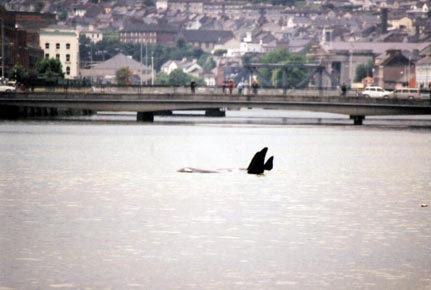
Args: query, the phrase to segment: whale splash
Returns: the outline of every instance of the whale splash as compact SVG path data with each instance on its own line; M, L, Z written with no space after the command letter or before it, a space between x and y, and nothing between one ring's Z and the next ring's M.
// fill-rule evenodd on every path
M265 170L268 171L272 170L274 157L272 155L265 163L265 159L268 149L269 148L265 147L263 149L255 153L250 163L246 169L219 169L215 170L201 169L189 167L185 167L176 171L186 173L215 173L230 172L234 172L240 170L246 170L248 174L263 174Z

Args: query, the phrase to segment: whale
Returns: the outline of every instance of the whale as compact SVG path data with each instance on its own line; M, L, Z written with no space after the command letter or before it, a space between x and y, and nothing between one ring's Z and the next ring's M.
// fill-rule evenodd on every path
M266 171L269 171L273 169L273 162L274 158L272 155L265 163L265 159L268 149L269 148L265 147L259 151L255 153L249 164L247 168L240 168L236 169L224 168L214 170L194 168L192 167L185 167L178 170L176 172L187 173L217 173L228 172L245 171L249 174L253 174L258 175L262 174Z
M270 171L273 167L273 156L271 156L265 163L265 159L268 149L269 148L265 147L262 150L257 152L253 157L248 167L247 168L247 173L252 174L262 174L266 170Z

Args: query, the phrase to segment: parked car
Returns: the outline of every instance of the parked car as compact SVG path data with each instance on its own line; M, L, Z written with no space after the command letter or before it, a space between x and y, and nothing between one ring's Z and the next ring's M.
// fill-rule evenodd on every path
M384 90L383 88L376 86L368 86L370 87L366 87L362 92L362 96L366 97L377 98L387 98L391 96L392 92Z
M7 85L0 85L0 93L4 93L7 92L5 93L15 92L16 90L17 89L13 86Z
M422 91L418 88L400 88L394 90L393 95L394 98L403 98L412 99L423 98L429 98L429 93L426 91Z

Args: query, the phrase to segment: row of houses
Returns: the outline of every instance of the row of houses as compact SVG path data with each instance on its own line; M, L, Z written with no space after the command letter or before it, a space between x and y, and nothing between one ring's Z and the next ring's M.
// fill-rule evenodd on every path
M225 49L226 53L222 59L234 59L247 52L264 53L277 48L282 48L294 51L300 51L308 46L313 48L309 54L310 58L324 64L331 73L338 79L339 83L352 83L357 67L362 64L366 64L371 61L374 65L373 76L375 83L387 88L392 88L397 85L404 84L415 86L428 83L431 78L429 63L430 55L428 49L430 42L403 42L335 41L333 35L334 31L330 29L323 29L320 43L313 42L306 38L302 39L295 38L288 41L275 37L273 33L260 29L245 32L242 39L237 39L232 31L188 29L178 32L178 27L169 22L164 22L165 25L155 24L140 26L130 21L129 33L120 32L120 40L126 42L156 44L163 41L173 44L180 38L193 45L209 52ZM13 64L18 63L26 64L26 68L34 67L35 59L43 57L48 58L53 57L61 60L66 78L92 77L112 81L112 73L104 73L102 68L86 71L79 68L79 36L81 32L73 28L61 27L42 28L53 22L50 17L37 20L40 14L20 12L16 13L8 12L3 9L5 34L5 60L3 72L11 68ZM177 68L195 76L204 78L208 85L218 84L225 77L219 77L224 70L216 69L210 72L203 70L194 60L171 60L162 66L162 71L168 73ZM145 67L140 67L135 70L137 83L148 82L148 77L154 75ZM117 69L123 62L125 66L131 66L129 57L122 56L113 61ZM26 40L26 44L21 46L19 39L13 40L18 36ZM394 66L395 62L399 63L397 69L387 70L389 66ZM39 26L38 32L31 31L31 21L34 27ZM226 61L219 60L218 65L225 65ZM238 60L235 65L242 65ZM21 28L28 27L28 31ZM134 31L130 32L133 27Z

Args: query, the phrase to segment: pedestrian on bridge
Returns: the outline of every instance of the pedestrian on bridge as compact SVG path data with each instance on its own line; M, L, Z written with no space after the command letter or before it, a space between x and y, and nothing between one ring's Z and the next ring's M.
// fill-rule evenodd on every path
M241 81L240 81L237 86L238 94L238 95L242 95L242 92L244 87L244 83Z
M196 83L195 80L192 79L190 83L191 93L194 94L195 94Z
M233 80L230 80L228 84L229 89L229 93L231 96L233 91L234 85L234 84Z
M252 89L252 93L255 95L259 94L258 93L259 84L257 80L255 80L257 79L253 80L251 85Z
M342 95L344 98L346 96L347 88L346 84L344 82L341 87Z

